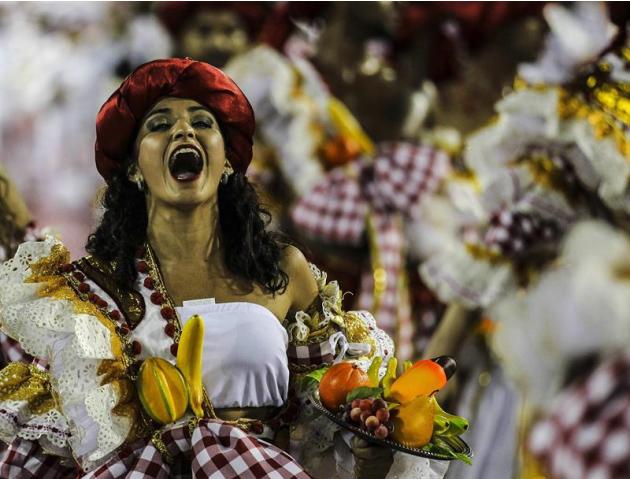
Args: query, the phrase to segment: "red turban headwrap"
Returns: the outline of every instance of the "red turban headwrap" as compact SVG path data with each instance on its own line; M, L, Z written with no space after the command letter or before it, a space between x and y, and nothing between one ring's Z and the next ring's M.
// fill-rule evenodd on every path
M225 143L226 156L234 169L244 173L251 161L253 136L255 127L254 114L251 106L244 94L232 80L220 70L208 64L190 59L164 59L150 62L140 66L125 79L121 85L110 97L101 108L96 118L96 136L95 153L97 170L107 181L122 168L129 155L142 119L152 106L160 99L166 97L175 97L195 100L209 109L218 121Z

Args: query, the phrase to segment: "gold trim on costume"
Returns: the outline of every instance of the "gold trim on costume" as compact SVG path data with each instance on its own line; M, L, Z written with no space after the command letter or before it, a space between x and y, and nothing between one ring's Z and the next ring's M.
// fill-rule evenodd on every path
M50 374L39 369L35 365L19 362L12 362L0 371L0 401L27 401L31 414L36 415L42 415L53 409L57 408L56 402L51 390L50 379Z

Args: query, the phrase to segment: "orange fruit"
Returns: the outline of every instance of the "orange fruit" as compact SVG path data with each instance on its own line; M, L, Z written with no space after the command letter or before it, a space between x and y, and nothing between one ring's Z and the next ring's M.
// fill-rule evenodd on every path
M419 360L392 383L388 399L403 404L421 395L429 395L444 387L447 381L443 367L431 360Z
M341 362L330 367L321 380L319 386L320 399L323 405L329 410L336 411L340 405L344 404L347 394L357 387L369 385L369 378L366 372L353 363L347 362Z

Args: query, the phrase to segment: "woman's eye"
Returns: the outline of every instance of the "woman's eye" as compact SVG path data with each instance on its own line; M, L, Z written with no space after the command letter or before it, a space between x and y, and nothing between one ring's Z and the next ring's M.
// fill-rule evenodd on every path
M163 122L162 123L158 123L149 125L149 130L153 132L154 131L165 131L169 129L170 128L170 124Z
M209 120L197 120L193 122L193 126L199 128L211 128L212 126L212 122Z

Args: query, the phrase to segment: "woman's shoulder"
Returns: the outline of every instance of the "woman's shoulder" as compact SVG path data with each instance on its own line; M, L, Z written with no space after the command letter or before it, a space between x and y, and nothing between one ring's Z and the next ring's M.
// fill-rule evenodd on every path
M301 250L293 245L289 245L283 249L282 267L290 279L287 291L290 294L292 303L291 310L296 311L306 309L318 295L318 285L313 272L311 265Z

